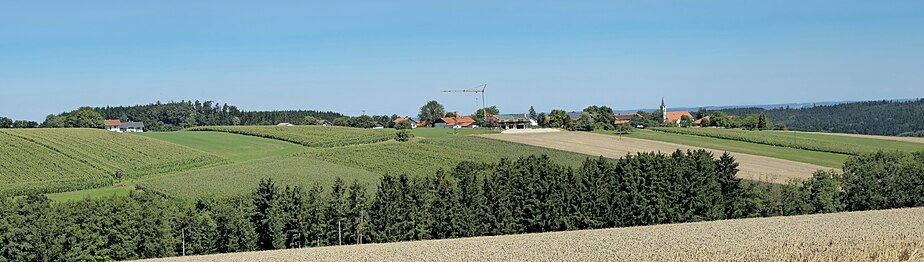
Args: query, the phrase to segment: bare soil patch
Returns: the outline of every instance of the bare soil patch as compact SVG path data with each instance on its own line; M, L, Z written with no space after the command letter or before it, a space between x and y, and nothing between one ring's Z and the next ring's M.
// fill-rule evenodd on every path
M561 132L559 133L520 134L499 134L485 135L485 137L501 140L586 154L596 156L602 156L612 158L624 157L628 154L634 154L638 152L656 152L671 153L677 150L690 150L703 149L709 151L718 157L725 152L709 149L664 142L617 136L606 135L583 132ZM739 177L754 180L758 180L776 183L785 183L792 178L806 178L811 177L812 173L821 169L831 169L822 166L768 157L737 153L731 153L739 163Z

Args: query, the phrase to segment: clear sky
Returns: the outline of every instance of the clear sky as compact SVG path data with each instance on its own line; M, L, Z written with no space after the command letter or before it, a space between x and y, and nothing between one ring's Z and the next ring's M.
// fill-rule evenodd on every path
M86 105L98 106L196 99L232 103L246 110L300 109L332 110L348 114L385 114L416 115L417 109L431 98L440 101L450 110L470 113L476 109L475 95L439 93L445 89L472 88L482 83L488 83L487 102L508 113L525 112L532 105L542 112L557 108L579 110L590 104L605 105L618 109L655 108L663 96L670 106L731 105L924 97L924 1L509 1L247 1L25 1L13 0L0 2L0 116L41 121L47 115Z

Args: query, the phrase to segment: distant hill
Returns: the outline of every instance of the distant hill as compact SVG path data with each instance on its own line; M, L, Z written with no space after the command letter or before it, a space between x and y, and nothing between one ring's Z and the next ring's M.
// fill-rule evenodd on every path
M787 108L795 109L810 108L818 106L826 106L843 104L861 102L866 102L864 101L826 101L822 102L811 102L795 103L775 104L753 105L728 105L718 106L714 105L710 106L702 106L709 111L720 110L727 112L728 109L763 109L768 110L772 109ZM697 111L700 107L669 107L669 111L682 111L684 110L693 112ZM655 107L650 109L634 109L616 110L617 113L628 113L640 111L656 111ZM894 99L888 101L897 102L901 102L914 101L919 99Z
M890 100L840 103L828 105L818 105L811 107L778 106L771 109L757 106L738 108L720 109L730 115L745 115L763 112L775 123L784 124L789 128L794 130L876 135L894 135L907 134L924 130L924 99L903 99L901 100Z

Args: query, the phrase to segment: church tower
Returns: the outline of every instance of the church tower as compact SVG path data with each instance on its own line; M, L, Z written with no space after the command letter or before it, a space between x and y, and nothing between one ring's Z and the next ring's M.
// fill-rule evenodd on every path
M665 103L663 97L662 98L660 108L662 115L662 123L666 123L667 121L667 108Z

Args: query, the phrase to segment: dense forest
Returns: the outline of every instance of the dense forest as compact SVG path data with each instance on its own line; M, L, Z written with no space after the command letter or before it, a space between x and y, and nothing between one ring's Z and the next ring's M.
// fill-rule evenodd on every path
M763 112L775 123L783 125L793 130L864 134L877 135L923 135L924 125L924 99L903 102L883 101L852 102L843 104L819 106L807 108L780 108L768 110L757 108L722 109L726 114L739 116L756 114Z
M165 199L151 192L69 202L52 203L42 195L0 199L0 260L33 261L113 260L273 249L541 232L646 225L737 218L924 206L924 153L881 153L852 157L845 163L843 175L832 171L820 171L806 181L777 185L742 181L735 178L737 163L728 154L716 158L706 151L678 152L671 154L640 154L619 159L588 159L580 169L565 168L544 156L531 156L492 165L467 162L429 177L384 176L372 192L356 181L348 185L339 179L326 191L316 185L308 188L276 186L271 180L263 180L250 197L227 199Z
M344 116L338 113L303 110L266 111L242 111L233 105L221 104L210 101L201 102L197 100L165 103L158 102L146 105L106 107L91 108L100 114L103 119L117 119L124 121L144 122L146 130L155 131L170 131L197 126L236 125L274 125L280 123L296 123L300 124L311 118L316 119L332 120ZM67 112L57 115L48 115L42 127L73 127L58 123L66 123L61 119L66 119L76 112Z

